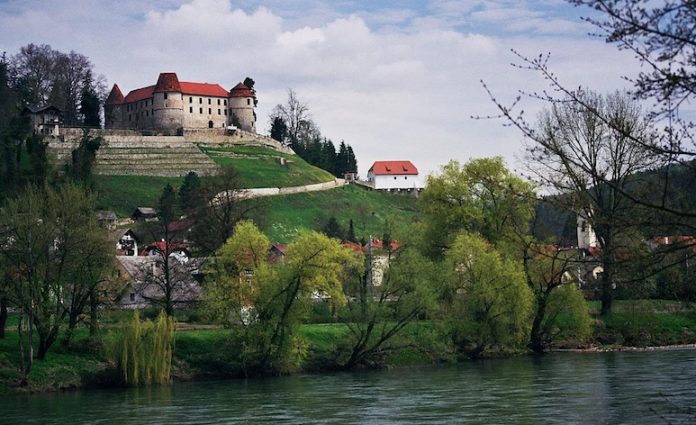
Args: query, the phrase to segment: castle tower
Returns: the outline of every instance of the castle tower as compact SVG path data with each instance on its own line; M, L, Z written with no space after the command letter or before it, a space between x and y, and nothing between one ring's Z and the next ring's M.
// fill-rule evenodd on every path
M124 102L124 97L120 89L115 83L110 93L105 102L104 110L105 114L105 128L124 128L122 105Z
M592 247L597 247L598 241L595 233L588 219L589 215L584 211L577 215L577 240L578 248L585 249Z
M183 111L183 100L181 87L176 73L161 73L153 90L153 95L151 115L152 118L149 126L142 126L174 131L178 130L182 126L184 114Z
M248 132L256 133L256 116L255 109L257 102L254 91L241 82L229 91L229 109L228 120L229 124L238 124L241 129Z

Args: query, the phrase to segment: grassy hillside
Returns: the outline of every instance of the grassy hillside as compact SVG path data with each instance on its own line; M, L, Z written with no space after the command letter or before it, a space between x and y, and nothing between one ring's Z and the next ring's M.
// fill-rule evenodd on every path
M280 152L270 148L251 146L236 146L234 147L217 147L213 148L207 147L201 149L214 161L224 167L231 166L240 173L244 186L249 188L270 187L289 187L332 181L335 177L326 171L308 164L298 156ZM281 158L286 162L281 165Z
M410 196L366 190L353 185L349 185L331 190L265 198L264 205L266 223L264 231L273 241L282 242L292 241L300 229L321 229L331 216L335 217L341 226L348 229L349 219L353 220L356 237L381 236L385 230L384 221L392 219L403 224L411 223L416 215L416 199Z
M233 167L239 173L243 186L250 188L265 187L291 187L330 181L335 178L329 173L319 168L310 165L297 156L276 151L269 148L250 146L239 146L222 148L207 148L203 149L213 160L224 167ZM95 177L99 190L99 203L101 208L113 210L121 217L129 216L137 206L155 206L162 192L162 188L169 183L177 190L183 181L183 177L131 176L112 176L100 175ZM283 166L280 162L281 157L287 161Z

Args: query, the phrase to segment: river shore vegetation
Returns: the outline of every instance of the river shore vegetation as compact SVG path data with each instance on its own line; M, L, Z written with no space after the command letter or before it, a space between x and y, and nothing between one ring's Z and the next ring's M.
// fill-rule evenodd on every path
M122 179L144 197L158 197L157 220L143 225L155 247L154 259L142 273L153 290L138 292L150 307L137 312L117 308L132 283L124 280L111 243L95 215L106 188L90 172L100 141L86 136L63 170L52 169L42 136L33 134L19 107L59 96L61 72L48 72L50 81L32 81L34 63L47 63L55 71L62 62L78 61L80 101L70 99L70 121L93 126L95 86L88 58L73 52L69 55L32 44L0 62L0 193L0 392L35 391L93 386L165 384L174 380L264 376L328 370L349 370L462 361L494 356L546 353L558 349L641 347L696 343L696 267L696 203L692 189L696 181L693 124L680 115L680 105L689 105L694 93L692 8L688 3L664 6L626 1L575 0L596 10L595 24L610 42L633 50L647 71L636 77L633 91L601 94L586 88L567 90L549 67L548 57L519 57L518 70L538 72L551 88L527 97L547 104L533 123L518 109L522 96L505 105L484 85L507 124L517 128L525 139L526 176L511 172L499 157L450 162L429 177L413 208L413 200L351 187L258 203L232 196L246 181L232 168L239 155L261 155L263 151L209 151L227 169L217 177L163 181ZM272 133L334 174L348 170L355 159L349 146L337 150L317 129L288 110L308 111L291 90L287 108L277 107ZM289 157L278 154L274 159L255 159L275 169ZM272 227L287 222L302 223L291 230ZM273 181L298 177L266 172ZM647 111L639 100L654 100L655 108ZM329 175L319 170L312 178L323 181ZM251 170L251 161L244 161L239 168ZM350 199L363 199L363 205L352 205Z

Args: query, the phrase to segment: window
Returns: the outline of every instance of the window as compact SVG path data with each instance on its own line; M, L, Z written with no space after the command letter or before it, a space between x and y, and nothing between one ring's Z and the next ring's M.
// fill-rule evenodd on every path
M146 116L149 116L149 111L144 111L146 112Z
M192 103L193 102L192 97L189 97L189 103Z
M128 116L128 120L131 121L131 117L132 118L130 113Z
M199 104L202 104L202 98L199 98Z
M227 115L227 109L224 109L224 115Z
M220 99L217 99L217 104L220 105L221 103Z
M193 107L190 107L189 110L190 113L193 113Z
M208 108L208 113L209 115L212 114L212 109L210 108Z
M217 111L218 116L219 115L221 115L221 111L219 108Z
M405 176L404 179L407 180L407 176Z
M223 100L225 107L227 104L227 100L225 100L227 99Z
M164 93L164 99L167 99L168 98L168 94L166 93Z
M208 104L210 105L212 100L209 98L208 99Z
M130 297L130 302L135 302L135 293L130 293L129 299Z
M249 99L247 99L247 105L250 105L251 100Z
M201 114L203 114L203 108L199 108L200 115Z

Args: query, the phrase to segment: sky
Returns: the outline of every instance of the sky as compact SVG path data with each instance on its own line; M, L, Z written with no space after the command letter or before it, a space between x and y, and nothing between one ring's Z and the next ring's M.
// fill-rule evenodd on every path
M258 132L269 132L269 114L276 104L285 102L290 87L309 108L311 116L323 134L337 145L343 140L353 147L362 177L375 160L411 160L424 175L437 171L451 159L463 162L476 158L501 155L512 170L524 168L522 135L499 119L474 119L470 117L496 114L496 108L480 81L484 81L498 100L509 105L521 90L529 93L546 87L542 76L510 65L519 61L511 49L529 57L550 53L549 67L567 87L587 87L602 93L629 87L624 77L636 74L639 65L631 55L589 34L595 29L580 19L592 12L558 0L431 1L271 0L267 1L245 0L0 0L0 50L12 55L28 43L47 44L60 51L72 50L90 57L97 73L105 75L109 88L116 82L123 92L155 83L160 72L176 72L181 81L218 83L228 90L248 76L255 79L258 101ZM543 106L539 101L524 98L521 104L532 123Z

